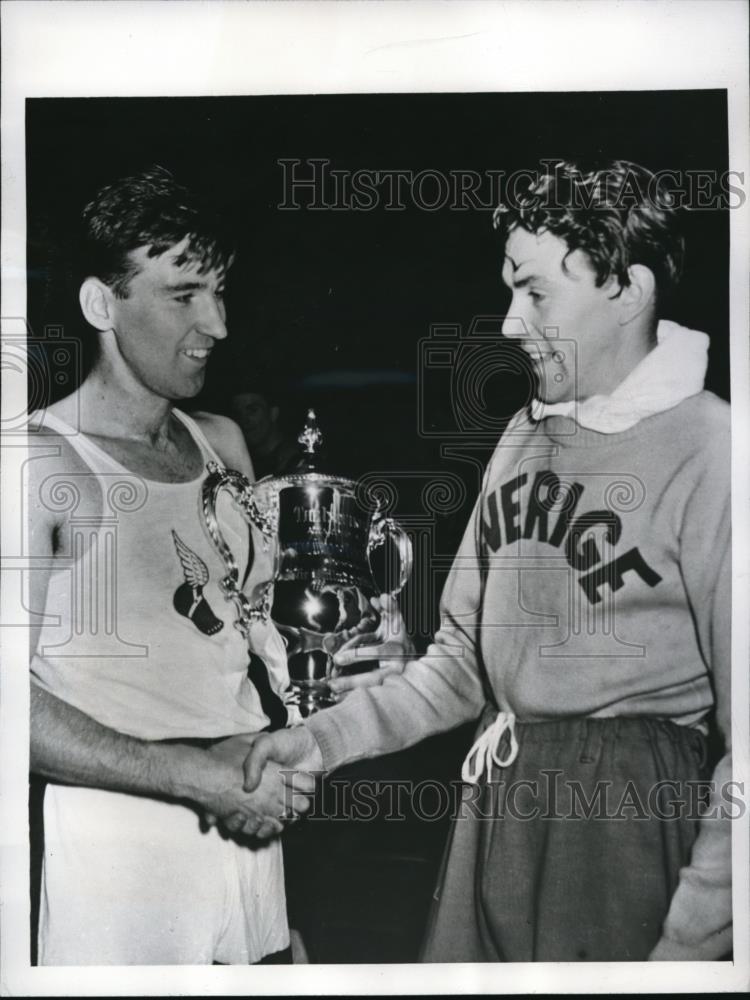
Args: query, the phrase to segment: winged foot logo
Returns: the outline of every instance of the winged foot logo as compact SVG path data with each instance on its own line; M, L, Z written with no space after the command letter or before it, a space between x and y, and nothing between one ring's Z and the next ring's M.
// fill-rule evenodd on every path
M209 579L209 571L204 561L186 545L173 528L171 532L186 582L177 587L173 597L173 606L179 614L189 619L197 629L206 635L214 635L223 628L224 622L216 617L203 595L203 590Z

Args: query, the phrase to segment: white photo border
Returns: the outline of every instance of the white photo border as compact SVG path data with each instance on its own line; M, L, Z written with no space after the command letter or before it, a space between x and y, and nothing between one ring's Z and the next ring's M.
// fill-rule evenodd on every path
M721 88L728 94L730 168L750 177L748 77L748 9L744 0L508 0L504 2L334 2L272 2L136 0L18 0L2 3L2 337L16 333L12 317L26 316L25 246L25 100L30 97L249 95L253 94L659 90ZM28 832L28 699L26 640L24 618L18 561L9 556L2 564L2 672L0 738L3 819L0 870L2 898L2 991L4 995L237 995L340 994L670 992L742 991L750 987L748 891L749 815L734 823L733 859L736 951L734 962L684 963L234 967L38 968L29 967ZM749 207L731 212L730 306L733 455L733 551L734 555L733 692L734 779L750 785L748 717L748 579L750 472L748 341ZM25 453L17 438L2 441L3 515L18 508L12 488ZM3 420L25 409L25 388L3 364ZM17 518L3 516L3 552L19 552Z

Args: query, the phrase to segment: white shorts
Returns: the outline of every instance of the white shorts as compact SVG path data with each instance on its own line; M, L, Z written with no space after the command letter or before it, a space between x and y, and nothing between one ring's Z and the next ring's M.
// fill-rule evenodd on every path
M45 852L40 912L39 965L96 965L249 964L289 946L281 844L278 838L253 848L224 837L214 828L201 833L198 814L186 806L107 791L49 784L44 795Z

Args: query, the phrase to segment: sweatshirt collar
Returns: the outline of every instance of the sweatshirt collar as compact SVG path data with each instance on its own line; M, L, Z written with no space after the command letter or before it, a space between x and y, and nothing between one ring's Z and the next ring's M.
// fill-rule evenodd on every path
M657 344L626 377L610 395L596 395L581 401L575 400L559 403L547 404L537 399L532 400L530 411L531 421L538 422L550 416L561 415L573 418L580 426L603 433L617 433L628 429L647 417L672 408L687 398L700 392L703 388L706 373L709 337L704 333L690 329L668 320L660 320L657 329Z

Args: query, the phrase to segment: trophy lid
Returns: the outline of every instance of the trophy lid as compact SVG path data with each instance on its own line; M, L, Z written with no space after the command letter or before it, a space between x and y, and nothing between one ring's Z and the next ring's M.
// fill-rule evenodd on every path
M308 409L305 426L298 437L301 453L297 464L289 470L278 475L265 477L256 482L254 489L259 497L291 488L298 487L305 489L312 487L332 487L343 493L352 496L358 496L358 485L356 481L332 472L326 467L325 460L320 451L323 440L323 435L317 423L317 417L313 409Z
M303 448L301 459L297 471L302 472L320 471L320 461L321 457L319 450L323 441L323 436L317 422L317 418L314 410L309 408L305 425L297 440Z

